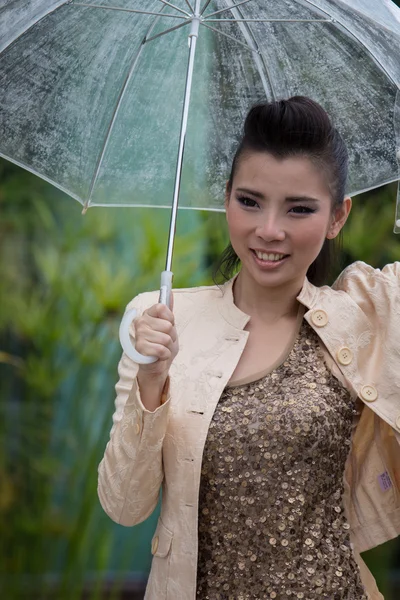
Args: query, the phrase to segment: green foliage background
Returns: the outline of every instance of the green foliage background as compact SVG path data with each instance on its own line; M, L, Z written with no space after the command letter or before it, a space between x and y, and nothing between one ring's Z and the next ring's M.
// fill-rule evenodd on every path
M168 211L141 209L92 209L82 218L80 205L32 175L4 161L0 163L0 439L1 597L10 600L54 597L60 600L81 599L85 587L88 599L103 598L103 583L110 580L114 599L130 580L146 580L151 561L150 544L159 509L144 523L128 530L114 524L103 514L97 499L97 467L102 457L110 429L119 356L118 326L126 304L138 292L157 288L164 265L169 217ZM354 208L346 228L343 246L343 266L359 258L377 267L400 258L400 238L392 234L396 186L390 186L354 199ZM227 243L224 214L180 211L174 258L175 288L211 283L211 265ZM363 555L387 600L397 600L400 589L395 583L400 553L397 539Z

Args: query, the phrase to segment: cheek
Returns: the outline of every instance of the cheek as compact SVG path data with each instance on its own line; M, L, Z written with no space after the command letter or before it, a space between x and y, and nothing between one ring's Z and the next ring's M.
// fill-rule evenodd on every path
M298 228L292 233L293 239L305 252L313 254L314 253L318 254L325 240L327 228L327 219L321 216L321 218L309 219L305 220L304 225Z
M245 213L232 203L228 206L227 213L226 212L227 217L228 227L231 238L238 235L243 235L249 229L255 226L250 222L249 215Z

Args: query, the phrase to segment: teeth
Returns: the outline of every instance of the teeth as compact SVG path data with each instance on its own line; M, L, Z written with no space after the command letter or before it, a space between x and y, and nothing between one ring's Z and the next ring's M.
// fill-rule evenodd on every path
M270 254L264 253L257 251L255 251L257 256L260 260L269 261L276 261L280 260L285 256L282 254Z

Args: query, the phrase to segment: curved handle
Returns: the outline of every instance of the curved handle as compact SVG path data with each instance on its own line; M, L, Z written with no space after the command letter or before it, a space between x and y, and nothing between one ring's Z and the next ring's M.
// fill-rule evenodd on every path
M156 362L157 358L140 354L132 343L130 337L129 331L131 323L136 317L137 313L137 309L131 309L125 313L120 325L119 332L119 336L121 345L125 353L135 362L139 364L150 364Z
M137 313L137 309L131 309L126 312L120 324L119 333L120 342L123 349L129 358L138 364L152 364L158 360L156 357L146 356L138 352L131 341L129 332L131 323L136 317ZM169 306L172 284L173 273L170 271L164 271L161 275L161 282L159 303Z

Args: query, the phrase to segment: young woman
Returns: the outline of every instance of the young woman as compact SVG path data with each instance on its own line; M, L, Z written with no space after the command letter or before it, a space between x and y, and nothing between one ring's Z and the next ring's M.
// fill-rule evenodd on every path
M359 261L345 270L332 288L324 285L333 244L347 219L352 201L345 195L348 156L343 141L320 106L305 96L254 107L247 116L243 137L234 159L225 201L230 243L220 267L229 279L224 285L174 290L174 305L169 308L156 303L158 292L140 294L129 306L140 310L132 331L139 352L160 358L155 364L138 366L123 354L120 364L116 404L110 440L99 468L99 498L104 509L113 520L128 527L144 521L154 510L162 487L161 515L152 542L152 564L145 600L212 600L311 599L348 600L383 599L359 553L397 536L400 531L400 324L399 263L377 270Z

